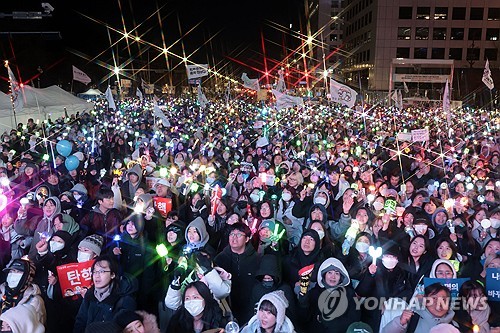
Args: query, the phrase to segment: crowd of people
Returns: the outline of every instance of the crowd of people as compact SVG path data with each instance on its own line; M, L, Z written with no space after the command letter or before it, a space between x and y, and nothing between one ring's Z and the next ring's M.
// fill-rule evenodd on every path
M274 110L269 103L256 104L242 95L228 102L217 97L204 109L191 99L171 98L160 100L127 99L117 103L117 110L109 109L105 100L96 102L93 111L41 122L29 121L1 135L0 183L2 210L0 241L0 280L1 332L201 332L213 329L248 332L492 332L500 329L500 304L487 299L486 271L500 267L500 225L499 124L497 114L464 108L455 110L450 124L438 109L397 109L376 105L349 109L334 105L308 104L303 108ZM75 291L62 288L59 266L88 263L90 286ZM438 282L424 286L424 278L466 278L455 298L469 301L452 303L450 290ZM392 309L387 305L370 308L368 300L399 299L407 305L403 310ZM407 139L412 129L428 129L426 140ZM71 155L62 153L56 145L63 140L71 142Z

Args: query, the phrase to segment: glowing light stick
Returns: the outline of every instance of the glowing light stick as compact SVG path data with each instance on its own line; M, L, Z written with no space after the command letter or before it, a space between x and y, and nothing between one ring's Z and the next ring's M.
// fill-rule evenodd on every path
M20 203L23 209L27 208L26 207L29 203L29 199L25 197L24 197L20 199Z
M488 219L483 219L481 222L481 224L482 228L486 230L487 229L491 227L491 221Z
M165 258L163 257L167 257L168 253L168 250L166 246L162 243L157 245L156 246L156 251L160 257Z
M376 261L382 254L382 248L380 247L375 248L372 246L370 246L368 252L369 254L372 258L373 259L372 262L373 265L376 265Z

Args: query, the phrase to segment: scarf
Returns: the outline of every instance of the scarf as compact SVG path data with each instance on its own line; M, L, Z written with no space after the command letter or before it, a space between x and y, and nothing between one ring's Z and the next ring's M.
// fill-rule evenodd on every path
M16 293L16 288L12 289L6 285L5 286L5 293L2 297L1 313L3 313L9 309L16 306L18 303L18 301L22 299L25 288L24 289L23 291Z
M106 287L102 288L95 288L94 293L94 295L99 302L105 301L104 300L108 297L109 297L112 291L112 286L111 284Z
M472 323L478 325L480 328L480 333L485 333L490 332L490 327L488 321L489 316L491 311L489 306L487 304L485 310L472 310L471 309L470 314L472 321Z

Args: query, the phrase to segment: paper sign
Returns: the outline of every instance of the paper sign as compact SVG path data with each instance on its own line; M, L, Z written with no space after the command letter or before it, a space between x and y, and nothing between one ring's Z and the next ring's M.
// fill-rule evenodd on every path
M488 300L493 301L500 301L500 268L487 268L486 273L486 291L488 296Z
M410 133L405 133L401 132L397 134L397 139L400 141L407 141L411 142L412 140L412 134Z
M385 201L384 208L387 213L394 213L396 210L397 202L395 200L391 199L388 199Z
M196 64L192 65L188 65L186 66L188 79L200 78L201 77L208 76L208 64Z
M84 289L87 290L92 286L92 277L91 270L94 260L89 261L80 263L74 263L57 266L57 273L63 297L71 297L75 295L80 295Z
M415 142L420 142L429 141L429 130L427 129L416 129L418 130L413 130L411 131L412 141Z
M445 279L433 278L429 278L425 277L424 280L424 287L426 288L431 285L435 283L439 283L444 286L445 286L450 290L452 298L453 297L457 297L460 289L463 283L469 280L468 278Z
M153 199L154 207L160 214L163 218L166 218L168 213L172 210L172 199L170 198L154 197Z

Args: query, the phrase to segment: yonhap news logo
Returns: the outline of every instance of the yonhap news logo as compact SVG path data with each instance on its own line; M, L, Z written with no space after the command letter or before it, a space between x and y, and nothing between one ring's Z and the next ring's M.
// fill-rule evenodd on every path
M327 289L323 291L320 295L318 299L318 307L321 313L321 316L324 321L330 321L343 315L347 311L349 301L348 300L347 293L344 287L333 289Z

